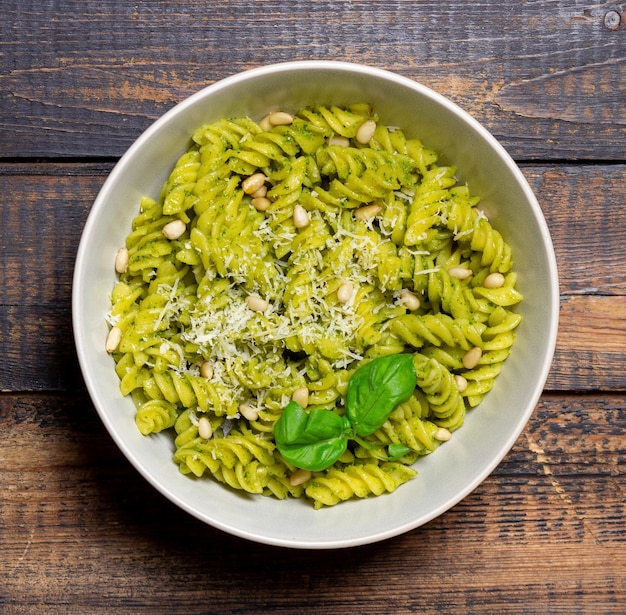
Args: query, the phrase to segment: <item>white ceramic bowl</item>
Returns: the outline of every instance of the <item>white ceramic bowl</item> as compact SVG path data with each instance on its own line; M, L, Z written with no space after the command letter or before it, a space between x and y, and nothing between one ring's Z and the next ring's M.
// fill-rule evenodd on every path
M73 285L73 320L78 357L88 390L105 426L126 457L149 482L178 506L214 527L254 541L281 546L316 549L346 547L383 540L423 525L455 505L486 478L511 448L527 422L544 387L555 347L559 303L557 270L549 233L538 203L519 169L498 142L475 120L450 101L414 81L383 70L341 62L309 61L273 65L232 76L209 86L171 109L137 139L113 170L96 199L85 226L78 253ZM468 183L472 193L482 197L481 207L513 248L518 285L525 298L519 309L524 317L513 352L495 386L480 406L469 413L465 424L446 445L416 463L419 475L390 495L348 502L316 512L311 505L298 500L280 501L268 497L241 495L209 479L196 481L181 475L171 458L173 448L171 434L144 437L136 430L132 401L121 396L112 358L105 351L106 326L105 318L115 277L113 265L116 251L124 242L142 195L157 196L174 163L190 144L190 136L199 125L225 117L247 115L259 119L272 109L292 111L315 104L346 104L359 101L371 102L384 124L399 126L456 165L460 179Z

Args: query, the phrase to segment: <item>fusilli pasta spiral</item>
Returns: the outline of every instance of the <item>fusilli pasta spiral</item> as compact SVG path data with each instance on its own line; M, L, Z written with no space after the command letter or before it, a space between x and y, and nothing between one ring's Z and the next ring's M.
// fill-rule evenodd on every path
M401 130L382 125L368 104L321 106L305 109L273 125L270 116L258 122L246 117L223 119L197 128L191 148L179 158L157 199L143 198L126 240L128 263L113 290L108 320L122 338L112 351L121 391L136 403L136 426L144 436L170 429L174 434L174 459L183 474L208 475L231 488L278 498L305 497L317 508L393 491L417 473L411 465L443 444L493 386L514 343L521 317L513 310L521 300L509 245L478 208L478 198L456 180L456 168L437 164L437 154ZM345 413L346 390L355 370L370 359L409 352L416 374L415 390L374 433L356 440L335 464L325 470L304 475L282 458L273 438L274 426L292 397L305 406ZM165 230L173 222L178 230L173 234Z

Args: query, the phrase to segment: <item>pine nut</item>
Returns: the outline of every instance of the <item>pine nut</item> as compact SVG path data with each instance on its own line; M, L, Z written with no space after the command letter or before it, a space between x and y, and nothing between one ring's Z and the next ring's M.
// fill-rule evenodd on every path
M264 212L271 206L271 202L268 198L264 197L257 197L252 199L252 204L258 212Z
M419 297L412 292L404 288L399 295L400 302L408 309L412 311L419 309L420 305L420 301Z
M379 205L375 203L363 206L354 210L354 217L359 220L366 221L371 219L375 217L383 208Z
M129 253L127 247L123 247L118 250L116 255L115 262L115 268L116 272L121 274L126 273L128 269L129 259Z
M337 289L337 299L340 303L344 304L348 302L351 298L354 290L354 285L350 282L345 282Z
M291 114L281 111L276 111L269 114L269 121L272 126L289 125L293 123L294 118Z
M198 433L200 437L207 440L211 438L212 434L212 427L207 417L201 417L198 422Z
M478 347L474 347L463 356L462 361L463 366L467 369L472 369L477 366L482 355L482 349Z
M107 336L105 344L106 351L109 353L112 353L116 351L121 341L122 335L122 330L118 327L113 326L110 330Z
M163 227L162 232L165 237L170 240L175 240L181 237L184 233L186 229L186 224L181 220L173 220L167 224Z
M310 480L313 474L308 470L298 469L289 477L289 484L292 486L296 486L304 483Z
M258 172L248 177L242 181L241 186L242 190L247 194L251 195L264 186L267 179L264 173Z
M269 307L269 303L265 300L258 296L255 295L251 295L246 297L245 301L249 309L256 312L265 312Z
M305 386L297 388L292 395L292 400L298 404L303 408L307 408L309 401L309 392L308 387Z
M214 369L211 363L205 360L201 365L200 370L200 375L207 380L211 380L214 374Z
M334 136L329 139L328 144L332 146L349 147L350 143L349 139L345 137L339 136Z
M466 379L462 376L460 375L456 375L454 376L456 383L459 392L462 393L467 389L468 383Z
M370 119L366 121L361 125L357 131L356 135L356 139L359 143L364 144L368 144L372 138L376 129L376 122Z
M448 270L448 274L452 277L461 280L467 279L473 275L472 269L461 267L453 267Z
M488 275L483 282L483 288L494 289L499 288L503 286L505 282L504 275L498 272L495 272Z
M256 191L250 195L254 198L266 197L268 191L267 186L263 185Z
M452 435L450 431L444 428L439 428L436 433L435 431L434 437L435 439L443 442L446 441L450 440L450 439Z
M271 130L272 126L272 125L270 121L270 116L269 114L263 118L259 123L259 127L264 131L266 132Z
M301 204L296 204L294 207L293 218L294 226L299 229L307 226L310 222L310 217L308 212Z
M258 410L252 406L248 404L241 404L239 407L239 411L241 415L245 418L250 421L254 421L258 419Z

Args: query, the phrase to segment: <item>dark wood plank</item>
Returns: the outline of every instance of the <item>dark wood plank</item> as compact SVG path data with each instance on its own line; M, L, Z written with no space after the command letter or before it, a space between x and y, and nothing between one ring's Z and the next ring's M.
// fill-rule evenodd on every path
M0 427L4 436L0 470L0 527L12 529L0 532L0 610L5 613L158 613L165 603L171 613L312 613L358 612L363 614L404 613L577 613L621 613L626 595L626 547L622 524L625 517L626 403L625 396L544 396L513 450L486 481L454 508L422 528L385 542L338 553L285 550L246 542L205 526L173 506L144 481L121 456L91 408L83 391L70 396L33 395L0 397Z
M548 387L561 384L572 390L626 390L626 372L623 368L626 345L626 296L612 296L599 298L586 296L572 296L562 298L556 356L551 372Z
M0 230L0 326L3 332L0 343L4 364L0 377L0 390L24 391L73 389L80 382L71 337L71 280L80 234L91 204L111 167L110 163L78 165L68 163L44 165L28 164L0 165L0 189L10 207L3 206ZM561 328L555 361L548 383L550 390L626 390L626 363L623 359L626 346L626 278L622 275L621 252L614 247L626 243L626 209L611 205L626 201L626 165L587 165L560 167L522 166L544 210L554 241L560 274L562 298Z
M44 304L53 301L61 303L68 300L74 259L83 225L98 191L114 163L88 164L0 164L0 187L5 197L2 213L0 253L4 267L3 272L2 303L20 303L27 299L29 303ZM626 295L626 279L621 269L622 253L614 247L626 243L626 209L618 205L626 201L626 165L522 165L522 169L536 195L548 223L557 254L562 294Z
M626 366L623 361L626 344L626 297L583 297L573 296L562 298L561 316L555 356L546 385L546 390L557 391L577 390L584 391L615 391L626 390ZM82 386L82 380L73 344L70 304L56 308L27 305L15 306L0 306L0 328L3 332L0 345L4 363L0 379L0 391L63 391Z
M81 232L92 204L113 164L77 165L69 163L57 165L34 164L22 165L0 165L0 189L4 190L5 200L1 206L2 222L0 233L0 280L5 287L1 292L0 305L19 305L44 306L61 308L70 302L72 275Z
M417 80L451 98L483 122L519 160L572 159L623 160L626 147L625 3L558 3L548 0L510 4L479 0L468 6L428 0L280 1L218 0L210 3L176 0L136 3L105 0L94 4L76 0L48 3L25 0L4 0L0 25L0 139L3 157L119 156L153 120L182 99L221 78L263 64L301 59L348 60L388 69ZM618 22L605 18L610 10Z
M626 200L626 165L596 165L530 166L522 165L522 169L541 206L549 228L556 252L562 295L626 295L626 278L621 271L622 253L617 247L626 243L626 209L622 205Z

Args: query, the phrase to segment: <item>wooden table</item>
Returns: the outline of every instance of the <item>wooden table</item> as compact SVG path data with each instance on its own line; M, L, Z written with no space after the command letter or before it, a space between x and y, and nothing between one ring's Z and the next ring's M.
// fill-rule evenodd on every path
M568 613L626 613L626 96L626 3L540 0L529 1L279 0L58 1L3 0L0 9L0 357L0 613ZM289 550L247 542L206 526L170 504L142 479L123 457L100 422L82 382L73 346L70 306L72 271L82 227L96 194L121 153L162 113L203 86L239 71L272 62L310 58L355 61L399 72L445 94L487 126L518 162L537 195L553 236L560 270L562 314L556 356L544 395L515 447L487 480L453 509L423 527L382 543L335 552Z

